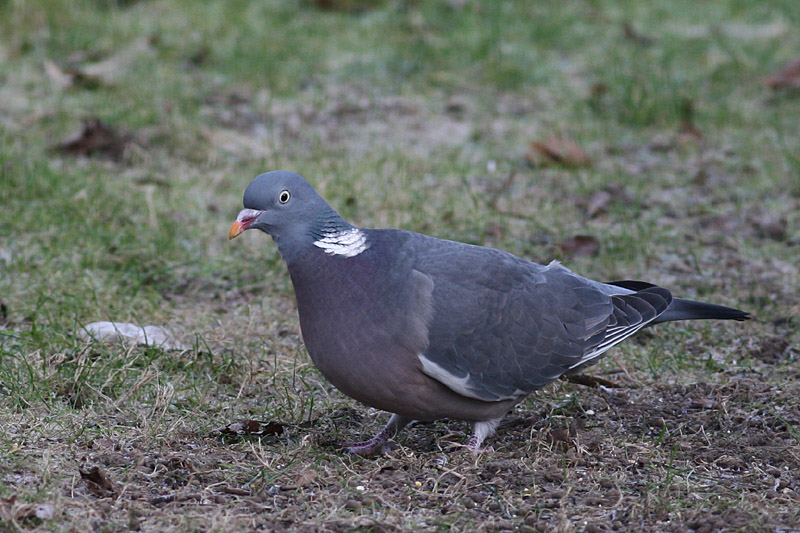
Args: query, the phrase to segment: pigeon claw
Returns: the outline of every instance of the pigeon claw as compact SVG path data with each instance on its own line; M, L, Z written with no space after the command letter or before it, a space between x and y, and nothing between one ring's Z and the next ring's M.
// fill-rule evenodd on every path
M488 454L493 454L495 451L494 447L490 446L484 447L478 447L472 448L474 447L467 446L467 448L473 457L477 457L485 453Z
M339 443L340 447L344 448L345 453L351 455L355 455L363 457L369 457L380 454L388 454L400 447L399 445L394 442L390 441L375 439L374 438L367 441L352 443Z

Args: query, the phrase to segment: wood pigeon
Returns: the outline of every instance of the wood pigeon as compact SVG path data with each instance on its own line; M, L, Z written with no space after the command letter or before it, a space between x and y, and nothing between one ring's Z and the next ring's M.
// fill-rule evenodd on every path
M345 394L365 404L393 414L385 428L375 438L348 445L348 452L367 456L388 449L388 440L411 421L450 418L473 422L473 433L466 446L475 453L509 410L533 391L596 362L606 351L643 328L663 322L694 319L748 320L750 314L736 309L673 297L669 290L639 281L598 282L579 276L557 262L541 265L499 250L435 238L410 231L391 229L361 229L346 222L298 173L275 171L259 175L246 187L241 210L228 235L231 239L252 228L271 234L286 264L294 287L303 338L311 358L323 375Z

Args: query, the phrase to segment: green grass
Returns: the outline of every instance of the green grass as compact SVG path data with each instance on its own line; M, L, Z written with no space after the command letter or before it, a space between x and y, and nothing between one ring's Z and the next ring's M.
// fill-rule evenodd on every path
M0 530L123 529L135 515L142 529L360 527L440 528L581 528L586 519L608 527L656 529L726 518L735 528L797 527L797 474L773 473L768 484L756 475L780 463L794 473L798 467L796 399L800 159L800 98L794 93L772 95L760 82L800 50L800 12L794 0L773 2L449 2L391 0L363 3L364 9L322 10L314 1L0 0L0 304L0 475L0 506ZM560 258L575 271L599 279L644 279L672 288L676 294L747 308L758 319L745 325L716 323L661 327L614 351L595 371L626 384L625 392L611 394L558 385L537 393L515 410L512 423L490 442L498 451L489 458L450 457L443 466L440 452L465 439L466 424L444 421L404 431L400 455L370 462L349 459L322 444L329 440L361 438L381 427L380 415L340 396L313 368L301 344L290 282L272 241L249 233L230 244L225 236L247 182L258 173L280 167L304 174L347 219L366 227L399 227L506 250L544 263L558 256L558 243L580 234L598 238L598 256ZM89 342L80 338L81 325L102 320L168 326L191 348L181 352ZM74 157L54 149L94 116L129 139L120 158ZM681 406L683 386L709 383L720 421L684 407L661 414L679 429L643 435L640 405L663 409L646 391L657 390L667 404ZM584 148L594 163L587 168L531 167L524 158L530 143L553 134L568 136ZM288 422L287 433L258 440L207 436L212 429L246 418ZM705 455L697 423L714 439L736 445L743 469L725 471ZM106 498L93 493L77 472L84 457L129 491ZM565 450L546 436L578 421L590 447ZM623 188L597 216L587 217L586 202L610 184ZM759 353L774 338L786 339L785 360L766 364ZM768 455L776 443L746 444L753 435L786 435L783 455ZM679 137L688 101L702 140ZM53 504L56 514L39 519L27 505ZM169 493L192 498L162 506L149 498ZM626 511L613 520L607 511L620 497ZM784 225L777 238L760 229L771 221ZM248 497L217 490L222 486L250 491ZM625 22L644 39L625 37ZM62 80L76 71L85 76L70 84ZM629 394L640 404L624 402L613 394ZM711 491L709 483L739 482Z

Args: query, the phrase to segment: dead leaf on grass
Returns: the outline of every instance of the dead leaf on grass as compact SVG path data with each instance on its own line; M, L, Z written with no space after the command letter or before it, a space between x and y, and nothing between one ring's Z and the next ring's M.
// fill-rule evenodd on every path
M55 87L59 89L64 89L72 85L73 80L72 80L71 76L67 75L60 67L50 60L46 60L44 63L44 68L47 75Z
M573 140L563 136L559 137L552 135L544 141L536 141L532 142L526 155L526 159L533 165L538 166L546 164L555 164L567 167L582 167L591 165L591 161L583 149L578 146Z
M0 520L7 521L11 521L13 514L13 508L17 498L17 495L13 495L9 498L0 497Z
M93 466L87 470L79 469L80 476L85 481L90 492L98 497L107 497L115 494L116 492L112 482L107 478L102 470L97 466Z
M655 43L655 39L642 33L635 29L630 21L625 21L622 26L623 36L627 39L641 46L649 46Z
M209 60L212 56L212 51L208 44L204 43L197 48L194 52L190 54L187 60L190 65L196 67L200 67L208 63Z
M587 102L592 109L599 112L605 112L610 102L609 98L610 88L608 84L605 81L599 80L592 83L589 88L589 92Z
M783 241L787 239L788 235L788 223L786 218L782 216L778 217L767 215L753 219L752 223L758 235L763 238L768 238L777 241Z
M599 242L595 237L588 235L576 235L557 244L556 247L560 254L566 257L595 256L599 250Z
M273 421L265 422L261 422L253 420L246 420L231 423L225 426L215 429L212 433L260 436L271 435L279 435L283 433L288 425L280 422Z
M800 89L800 55L788 63L782 68L771 75L764 79L764 85L774 90L796 90Z
M779 336L769 336L760 340L759 346L751 352L752 356L768 364L776 364L781 362L786 359L790 351L791 344L786 338Z
M606 212L608 204L613 200L629 200L628 196L623 187L617 184L609 184L592 194L585 203L586 207L586 217L593 218L601 214Z
M103 80L97 76L89 75L78 68L62 69L52 61L46 60L44 64L45 71L48 76L55 87L60 90L75 88L91 90L95 90L104 85Z
M75 156L101 156L117 161L122 160L130 140L128 135L113 128L97 118L89 118L84 120L81 132L56 145L53 149L62 153Z
M297 478L295 483L298 487L302 487L309 484L313 482L317 479L318 475L316 471L312 469L307 469L300 474Z
M606 208L608 204L613 197L612 193L609 191L604 189L596 191L592 195L587 202L586 211L586 217L593 218L602 213L606 212Z
M465 112L469 110L469 102L464 98L455 94L454 96L451 96L445 106L445 112L461 117Z
M597 81L591 84L589 92L591 98L596 98L601 97L607 94L610 90L609 85L602 81Z
M0 498L0 521L7 522L23 521L35 518L41 520L50 520L54 518L56 513L54 505L47 503L42 503L38 504L25 502L17 502L17 495L13 495L9 498Z
M700 397L696 398L693 398L690 403L690 407L697 409L711 409L715 407L715 403L714 398L710 397Z
M565 451L574 445L569 429L553 429L545 433L545 440L556 448L562 451Z

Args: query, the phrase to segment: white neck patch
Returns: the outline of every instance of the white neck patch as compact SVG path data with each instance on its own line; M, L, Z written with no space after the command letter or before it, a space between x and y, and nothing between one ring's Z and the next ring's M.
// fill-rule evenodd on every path
M360 229L352 228L352 229L325 234L323 237L313 243L317 247L322 249L327 254L348 257L355 257L369 248L366 236Z

